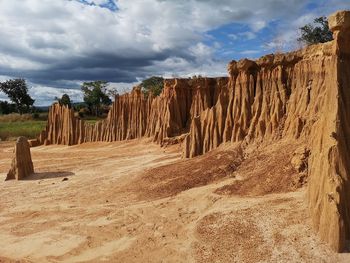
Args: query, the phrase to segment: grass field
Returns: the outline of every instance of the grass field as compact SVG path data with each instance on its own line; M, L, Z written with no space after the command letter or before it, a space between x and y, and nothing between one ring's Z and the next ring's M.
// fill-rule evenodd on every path
M30 139L36 138L45 127L46 125L47 113L41 113L38 119L34 119L31 114L24 114L22 115L15 113L11 114L5 115L0 115L0 139L4 141L7 140L14 140L20 136L24 136ZM85 123L94 124L103 118L99 118L92 116L86 116L84 119Z
M98 121L100 120L95 119L91 119L89 120L84 120L84 122L90 124L94 124Z
M45 127L46 123L46 121L27 120L26 121L6 122L0 122L0 139L3 140L10 140L15 139L20 136L24 136L30 139L36 138L39 134Z

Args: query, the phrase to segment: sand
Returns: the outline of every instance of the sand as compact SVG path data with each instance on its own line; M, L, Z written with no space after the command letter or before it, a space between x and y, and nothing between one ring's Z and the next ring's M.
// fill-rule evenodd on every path
M146 140L135 140L125 142L103 143L88 143L76 146L39 146L31 149L36 174L23 181L4 181L12 159L13 142L0 142L0 262L350 262L349 253L335 254L326 244L322 243L312 229L306 205L306 188L293 185L282 188L272 181L279 181L273 174L282 174L281 169L274 172L259 168L265 163L274 161L267 158L271 152L264 153L265 159L259 155L243 160L238 147L221 147L207 155L182 161L178 146L163 148ZM266 188L252 187L252 181L259 173L263 180L273 180L268 184L277 186ZM246 187L232 188L235 182L247 181ZM288 176L293 180L293 175L288 172ZM256 170L255 174L246 170ZM253 162L257 169L252 169Z

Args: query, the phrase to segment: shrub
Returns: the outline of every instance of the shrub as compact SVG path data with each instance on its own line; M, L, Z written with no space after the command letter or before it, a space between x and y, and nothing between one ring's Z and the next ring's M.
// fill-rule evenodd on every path
M328 21L326 17L319 17L314 20L314 24L308 24L300 28L301 33L301 37L297 39L300 42L306 43L308 45L320 43L324 43L333 40L332 32L329 29Z

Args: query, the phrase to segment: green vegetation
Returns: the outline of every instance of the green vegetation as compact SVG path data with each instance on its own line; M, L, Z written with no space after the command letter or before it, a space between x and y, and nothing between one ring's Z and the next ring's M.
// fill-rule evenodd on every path
M320 17L315 19L313 24L308 24L300 28L301 33L301 37L297 39L300 42L302 42L308 45L310 45L320 43L324 43L333 40L332 32L329 29L328 21L326 17Z
M164 79L161 77L153 76L149 78L142 81L141 86L144 93L145 94L147 95L151 92L154 96L158 96L161 92L164 86Z
M41 113L27 114L23 114L13 113L5 115L0 115L0 140L10 140L15 139L19 136L24 136L30 139L35 138L39 135L41 131L45 129L48 112L43 112Z
M16 108L14 104L12 103L10 103L6 101L0 101L0 114L9 114L13 112L16 112Z
M95 115L95 116L99 116L109 110L109 106L112 102L108 95L107 94L107 90L108 82L104 81L95 81L91 82L84 82L81 87L82 92L83 90L84 96L84 101L88 107L89 113Z
M1 122L0 120L0 139L3 140L8 140L15 139L20 136L24 136L30 139L36 138L45 127L46 125L46 121L27 120L27 121L5 122Z
M12 102L0 101L0 140L11 140L15 139L19 136L24 136L29 139L36 138L45 127L48 116L48 107L42 107L34 108L33 105L34 101L29 95L25 80L21 79L16 79L0 83L0 90L6 94ZM68 105L69 107L74 109L76 115L83 119L86 123L93 124L102 119L106 116L109 110L109 106L112 102L108 95L115 95L117 91L115 90L107 90L108 82L104 81L96 81L92 82L84 82L81 88L84 93L84 103L73 103L68 94L63 94L61 98L54 98L62 105Z
M57 100L60 105L67 105L70 109L72 106L72 102L68 94L63 94L61 98L56 97L55 100Z
M84 119L84 122L88 124L92 124L92 125L96 123L98 121L103 120L101 119L86 119L88 120Z
M25 80L21 79L16 79L0 83L0 90L5 92L12 102L0 101L0 140L10 140L15 139L19 136L24 136L29 139L36 138L45 127L48 116L48 107L43 107L33 108L34 101L29 95ZM110 97L118 95L117 89L108 88L108 82L104 81L95 81L91 82L84 82L81 87L84 94L84 102L73 103L68 94L64 94L59 98L54 98L62 105L67 105L75 111L75 115L89 124L94 124L98 121L102 120L106 117L112 102ZM164 78L154 76L143 81L141 85L143 93L147 94L150 92L156 96L160 94L164 85Z
M106 118L103 116L99 117L95 116L87 115L82 118L80 119L84 120L85 123L91 124L95 124L98 121L103 120Z
M0 83L0 90L6 94L11 101L12 101L13 105L9 105L9 104L5 102L1 102L0 109L1 113L7 114L13 112L17 112L21 114L31 112L33 109L34 100L30 96L28 93L28 88L24 79L13 79Z

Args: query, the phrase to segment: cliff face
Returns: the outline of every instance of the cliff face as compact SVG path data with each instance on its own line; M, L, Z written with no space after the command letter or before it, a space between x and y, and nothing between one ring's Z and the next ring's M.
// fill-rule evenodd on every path
M80 120L74 117L74 112L66 107L62 107L58 104L54 104L50 108L46 130L42 131L38 139L40 144L48 145L52 144L56 144L73 145L81 142L81 138L83 137L83 122Z
M155 98L153 95L145 96L139 87L135 87L131 92L120 96L116 96L106 119L98 122L94 125L88 124L74 116L74 111L65 106L61 106L56 103L50 109L47 126L45 130L41 134L39 138L39 142L46 145L53 144L73 145L86 142L105 141L109 142L139 138L144 137L151 137L155 141L160 143L169 138L181 135L188 132L191 120L201 112L215 104L219 93L222 89L226 89L228 78L200 78L196 79L173 79L165 80L163 92Z
M265 56L255 61L245 59L238 62L233 61L228 65L229 78L218 78L182 79L166 80L161 95L145 97L139 88L135 88L131 93L116 97L107 119L94 125L85 124L74 117L72 111L56 104L51 108L47 128L41 135L40 142L46 144L64 144L69 145L93 141L112 141L148 137L161 144L172 138L184 139L184 157L193 157L203 154L227 142L257 143L263 145L282 139L303 142L310 151L308 167L308 193L309 205L315 229L319 232L322 239L327 242L337 251L344 251L346 240L350 239L350 108L350 12L340 12L330 17L329 21L335 40L325 44L315 45L299 51L285 54Z
M340 12L331 16L329 20L330 27L333 32L334 38L332 57L329 78L327 82L326 87L324 102L322 106L322 113L312 132L311 148L313 152L310 162L309 178L309 204L315 228L319 231L321 238L331 244L334 249L341 252L345 249L346 241L350 239L350 186L349 182L350 172L350 12Z
M215 106L202 112L199 117L193 119L189 134L185 141L185 157L192 157L202 154L216 147L223 142L233 142L242 141L246 143L256 142L263 143L268 143L277 139L303 140L311 151L308 174L309 178L308 191L309 205L315 229L319 232L322 239L327 242L337 251L344 251L346 244L346 240L350 240L350 185L349 181L350 171L350 35L350 12L343 12L333 15L330 19L330 26L334 33L335 40L330 43L310 47L304 50L283 55L268 55L256 61L243 60L237 63L233 61L229 66L230 79L227 91L222 91Z
M207 152L222 142L232 142L243 141L247 143L255 142L268 143L279 138L305 141L311 151L308 174L309 178L308 191L309 205L315 229L319 231L321 238L332 246L336 251L344 251L346 244L346 240L350 240L350 186L349 181L350 169L350 73L350 12L343 12L333 15L330 19L330 26L334 33L335 40L330 43L310 47L304 50L283 55L271 56L266 56L256 61L243 60L237 63L233 61L229 66L230 79L227 91L222 92L215 106L202 112L199 117L193 119L189 134L185 141L185 157L192 157Z
M80 142L109 141L118 141L139 138L144 136L147 126L147 119L149 114L152 97L147 99L141 91L142 90L136 88L129 94L125 94L121 96L116 96L115 101L110 110L106 120L100 121L94 125L84 124L84 132Z
M194 116L195 116L207 108L212 107L217 99L218 91L227 86L228 78L199 78L197 79L184 79L166 80L164 84L164 88L160 96L156 97L152 102L148 127L147 129L146 136L155 138L153 139L161 144L164 139L180 135L187 132L190 123Z
M244 141L248 143L255 141L266 142L287 137L292 139L305 138L310 135L312 124L320 113L320 105L324 104L322 94L326 85L332 86L333 71L328 70L333 67L335 56L332 55L332 44L323 44L325 45L314 46L304 50L283 55L268 55L256 61L244 60L238 62L232 61L229 66L230 79L226 90L221 91L219 98L215 106L201 113L199 117L193 119L189 135L186 139L185 156L192 157L206 152L223 142L233 142Z

